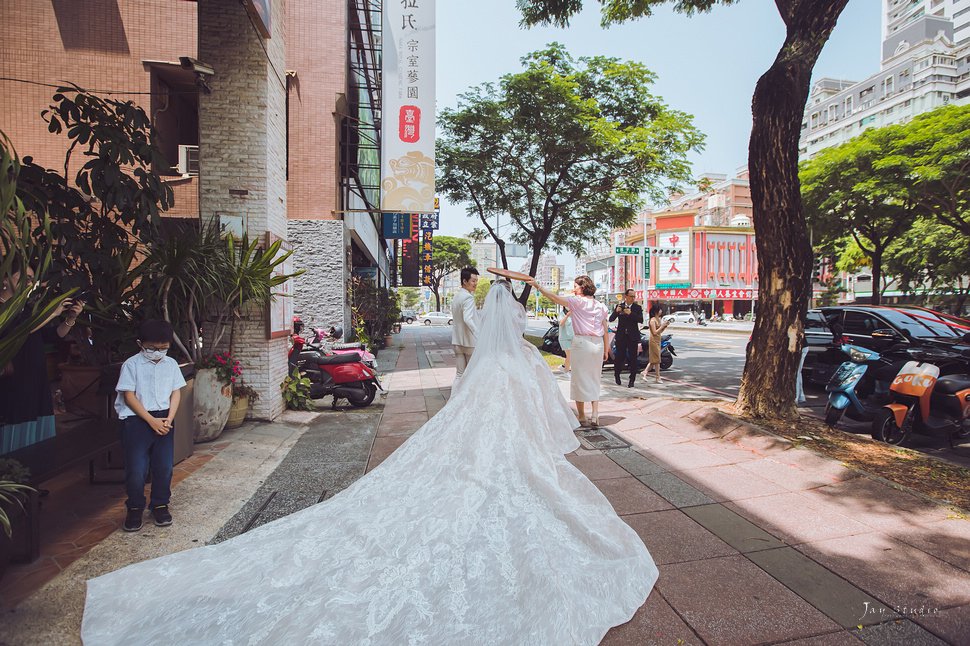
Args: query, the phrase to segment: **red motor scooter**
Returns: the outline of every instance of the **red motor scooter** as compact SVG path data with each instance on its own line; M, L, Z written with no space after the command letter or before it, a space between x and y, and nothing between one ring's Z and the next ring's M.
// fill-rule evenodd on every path
M336 409L339 399L346 399L354 407L366 407L373 402L378 389L382 389L375 371L363 362L359 353L351 352L341 354L327 353L321 346L308 344L300 336L294 336L294 342L290 349L288 358L290 370L299 369L302 375L310 380L310 399L320 399L328 395L333 397L332 409Z

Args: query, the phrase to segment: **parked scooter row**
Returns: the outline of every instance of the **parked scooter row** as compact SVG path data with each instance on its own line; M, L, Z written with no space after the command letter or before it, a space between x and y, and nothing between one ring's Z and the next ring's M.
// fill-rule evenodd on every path
M857 421L872 421L871 434L874 439L903 447L910 441L913 433L946 438L952 447L955 440L970 437L970 376L961 372L966 370L966 358L944 350L916 348L882 354L866 348L847 344L840 347L849 359L836 370L826 388L829 395L825 411L825 422L833 427L845 415ZM941 372L955 373L940 377Z
M316 342L308 341L296 332L288 356L289 370L298 369L310 382L310 399L320 399L329 395L333 397L332 408L336 409L339 399L345 399L354 407L366 407L373 402L378 389L383 390L379 382L375 367L365 362L369 359L372 364L375 358L363 349L362 344L329 344L328 339L342 335L340 328L331 328L332 333ZM334 346L345 346L338 349ZM295 333L298 326L294 325Z

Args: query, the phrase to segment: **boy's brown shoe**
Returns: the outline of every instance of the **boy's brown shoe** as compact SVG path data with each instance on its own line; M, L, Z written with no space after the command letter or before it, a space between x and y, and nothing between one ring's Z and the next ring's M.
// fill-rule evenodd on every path
M123 530L127 532L135 532L141 530L143 523L143 509L128 509L123 526Z
M154 524L157 526L168 526L172 524L173 520L169 511L167 505L162 505L155 507L151 510L154 520Z

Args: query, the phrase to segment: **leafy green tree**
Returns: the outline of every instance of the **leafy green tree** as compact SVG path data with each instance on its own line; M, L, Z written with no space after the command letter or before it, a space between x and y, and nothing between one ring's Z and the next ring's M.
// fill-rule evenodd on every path
M794 402L795 378L804 341L802 318L811 296L812 251L802 210L798 177L798 142L814 65L848 0L775 0L775 5L786 26L786 38L773 63L757 83L752 103L753 124L749 146L750 181L754 224L758 241L759 281L758 313L738 398L738 408L749 416L769 418L797 418ZM583 0L517 0L525 26L550 23L566 27L570 18L582 9ZM655 8L667 4L669 0L601 0L603 26L651 15ZM709 10L717 4L730 5L738 0L673 0L675 10L688 14Z
M417 307L421 299L421 289L414 287L401 287L397 289L401 302L402 309L413 309Z
M474 267L474 262L471 256L471 245L467 239L448 236L435 236L433 240L433 270L431 276L431 283L429 287L435 298L436 310L441 311L441 297L439 291L443 279L449 275L459 271L465 267Z
M956 106L950 105L922 114L898 128L898 136L893 145L892 154L900 168L907 176L906 188L910 199L918 206L922 215L932 216L966 235L970 235L970 105Z
M918 296L923 304L930 305L948 306L954 314L961 314L970 295L970 237L931 217L919 218L907 233L891 246L886 255L886 269L895 276L904 292Z
M499 215L513 224L509 240L530 246L532 253L529 273L535 274L541 253L566 249L581 254L589 240L607 235L612 229L631 225L646 195L663 201L668 183L691 179L687 154L702 148L703 135L693 126L690 115L671 109L650 92L655 76L641 64L600 56L574 58L558 43L523 57L524 70L471 89L460 97L459 108L443 110L439 115L439 138L437 143L438 189L454 202L466 202L468 215L479 218L485 230L498 245L502 266L508 268L504 242L492 219ZM528 285L519 298L525 304L529 291Z
M492 281L483 277L478 281L474 295L476 307L483 308L486 297L491 286Z
M892 151L894 143L899 137L899 125L869 130L842 145L825 149L801 165L800 176L806 220L812 225L814 234L822 239L840 239L849 234L857 247L868 259L872 270L873 286L872 303L879 305L883 282L883 259L887 250L912 224L916 215L915 208L902 188L908 181Z

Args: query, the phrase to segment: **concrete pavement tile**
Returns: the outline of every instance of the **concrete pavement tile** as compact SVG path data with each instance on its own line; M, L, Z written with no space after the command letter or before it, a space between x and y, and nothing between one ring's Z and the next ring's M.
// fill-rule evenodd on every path
M376 438L367 464L367 471L369 472L375 468L389 456L408 439L406 436L389 436Z
M737 466L731 464L711 467L705 467L677 472L677 475L713 500L719 502L743 499L788 492L783 487L742 469Z
M659 565L692 561L737 554L734 549L679 510L671 510L623 516L623 520L635 530L649 550L655 562Z
M909 527L946 520L951 512L946 508L867 477L858 477L847 481L829 485L803 492L803 494L836 509L841 513L873 528L884 532L903 531Z
M827 485L839 481L838 479L828 475L804 469L798 466L776 458L767 457L748 462L739 463L739 467L745 470L777 484L790 491L801 491Z
M712 433L721 437L735 430L741 425L740 421L722 412L718 409L713 407L706 407L692 413L689 418Z
M391 414L408 413L419 412L425 412L426 408L425 398L422 396L417 396L409 394L408 396L388 401L385 405L384 414Z
M668 444L652 447L651 459L672 471L678 471L729 464L727 459L691 442Z
M966 571L970 573L970 521L958 517L954 517L938 522L886 531L894 538L917 548Z
M653 645L702 646L703 642L695 634L678 616L658 591L654 590L645 603L634 615L629 622L612 628L600 643L600 646L640 646Z
M617 434L621 436L630 443L635 446L652 449L667 445L688 442L689 439L675 432L657 425L652 425L648 427L623 431L617 429Z
M780 643L776 646L861 646L862 642L847 631L839 631L839 632L820 635Z
M943 610L937 613L923 614L925 615L915 614L910 615L911 620L943 639L953 644L966 644L970 639L970 606L964 605Z
M394 435L408 435L412 433L422 426L428 419L428 414L423 412L410 413L386 414L381 418L377 431L378 437Z
M747 557L777 580L845 628L879 623L896 616L894 612L876 599L791 547L749 553Z
M720 435L707 429L690 418L682 417L684 418L666 418L657 421L660 425L683 436L695 441L712 439L721 437Z
M747 518L764 529L792 544L814 542L842 536L869 533L872 529L839 513L830 506L819 503L799 493L785 493L728 502L725 506Z
M658 587L669 604L704 641L713 645L770 643L837 631L839 626L745 558L738 555L664 566Z
M612 449L604 452L608 457L618 464L633 476L647 475L664 472L667 470L632 449Z
M567 456L567 459L591 480L600 480L614 478L628 477L629 474L606 456L601 454L596 455L574 456Z
M762 459L762 456L752 449L746 448L732 442L717 438L704 440L694 441L696 445L711 451L727 460L731 464L738 464L756 461Z
M609 425L613 430L620 432L632 431L642 429L664 429L661 425L643 416L636 412L624 415L613 413L603 417L607 417L611 418Z
M809 449L803 448L793 448L793 449L776 458L780 462L790 464L814 473L827 476L835 480L846 480L859 477L859 473L843 465L836 460L820 455Z
M757 427L746 424L742 424L734 430L723 436L723 438L746 448L756 451L762 455L775 455L783 453L792 449L792 443L786 439L766 433Z
M725 542L742 553L747 553L759 550L770 549L785 546L779 539L766 532L743 517L719 504L713 504L704 506L684 508L683 512Z
M673 473L661 473L650 475L638 476L637 478L652 490L660 495L676 507L681 508L709 504L714 501L690 485Z
M595 484L610 502L616 512L620 515L640 513L663 510L673 508L670 504L633 477L620 478L596 481Z
M908 620L896 620L882 624L868 627L852 632L866 644L873 646L946 646L947 642L945 642L916 624Z
M931 611L949 607L970 604L970 576L965 572L919 550L880 533L865 534L809 543L797 546L798 550L881 600L905 617L908 610L926 608Z

